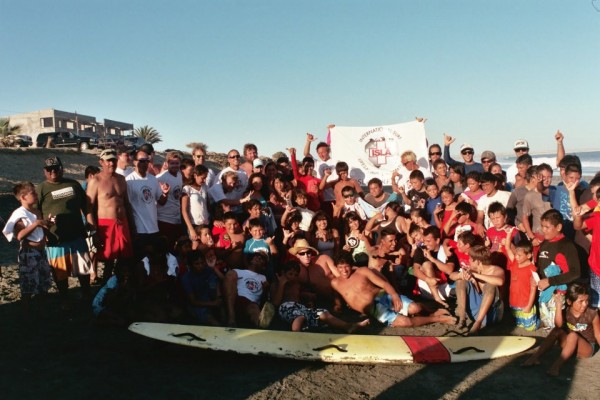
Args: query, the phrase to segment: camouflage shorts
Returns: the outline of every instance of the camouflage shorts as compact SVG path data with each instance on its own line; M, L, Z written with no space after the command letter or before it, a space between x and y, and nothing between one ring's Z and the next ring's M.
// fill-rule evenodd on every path
M33 294L46 293L52 284L52 277L50 267L47 260L45 251L29 248L22 248L19 252L18 258L19 264L19 277L21 294Z

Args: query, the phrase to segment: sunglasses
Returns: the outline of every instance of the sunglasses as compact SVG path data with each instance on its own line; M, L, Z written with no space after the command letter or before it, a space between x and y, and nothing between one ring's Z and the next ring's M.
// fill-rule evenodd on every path
M429 156L435 156L433 155L441 156L442 154L442 152L431 152L430 151Z
M228 156L229 159L239 159L242 157L239 155L231 155L233 156Z
M61 169L61 167L57 166L53 166L49 167L45 167L45 169L48 173L52 173L53 172L58 173Z
M308 251L304 251L302 252L298 252L297 255L300 256L308 256L306 255L311 256L312 254L312 252Z
M147 158L140 158L142 159L138 159L135 161L144 163L149 162L149 159Z
M204 155L195 155L194 157L199 159L202 158L206 158L206 156Z
M343 195L343 198L350 198L354 197L354 194L346 194L348 195Z
M474 151L470 150L466 150L461 152L462 155L466 155L468 154L473 155L474 153Z
M494 162L494 160L488 159L483 159L482 158L481 163L485 163L486 164Z
M526 152L530 149L526 148L518 148L513 150L516 152Z

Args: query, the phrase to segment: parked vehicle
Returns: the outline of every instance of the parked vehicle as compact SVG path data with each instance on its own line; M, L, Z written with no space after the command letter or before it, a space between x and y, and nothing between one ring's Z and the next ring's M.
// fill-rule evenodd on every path
M103 149L110 148L115 149L119 146L119 142L113 138L109 137L102 137L98 139L98 145L97 145L99 149Z
M65 131L59 132L46 132L38 134L36 141L36 147L46 147L46 146L50 140L52 146L57 147L73 147L78 148L81 150L85 150L90 148L90 138L82 137L71 132Z
M98 134L94 132L82 131L80 131L79 134L80 137L89 139L89 148L91 149L97 147L99 138Z
M6 137L6 142L8 146L21 147L29 147L33 145L32 139L31 136L27 135L10 135Z
M147 142L142 137L134 136L125 136L124 138L123 136L124 144L128 149L135 151L136 151L144 144Z

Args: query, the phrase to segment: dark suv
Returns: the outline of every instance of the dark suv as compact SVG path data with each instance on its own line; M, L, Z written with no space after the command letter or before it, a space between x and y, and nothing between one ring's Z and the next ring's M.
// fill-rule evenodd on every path
M90 142L90 138L82 137L71 132L64 131L62 132L47 132L38 134L36 141L36 147L45 147L49 139L50 139L55 147L74 147L83 150L89 149L91 146Z

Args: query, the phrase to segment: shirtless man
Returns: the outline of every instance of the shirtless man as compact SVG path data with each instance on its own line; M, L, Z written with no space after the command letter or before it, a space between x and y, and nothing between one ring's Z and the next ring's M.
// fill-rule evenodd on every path
M258 153L257 146L251 143L244 144L243 152L245 161L240 165L240 169L244 171L248 177L253 174L254 160L258 160Z
M115 149L104 149L100 155L100 163L102 170L89 182L87 190L88 211L87 220L90 225L97 227L97 236L99 243L99 249L98 253L99 259L105 261L104 280L108 279L112 273L115 260L122 261L133 256L132 243L130 233L130 221L133 228L131 212L127 195L127 185L124 177L116 173L117 157ZM118 266L116 271L119 275L124 272Z
M301 284L314 292L317 305L319 302L330 303L334 298L334 292L331 286L331 280L333 277L332 271L335 267L332 259L327 255L320 255L316 249L310 246L306 239L297 239L293 247L289 249L289 253L296 257L300 263L302 267L299 274L299 280Z
M395 287L397 287L395 280L396 276L395 271L395 267L401 267L402 250L396 251L397 243L396 230L392 228L386 228L381 231L379 244L370 248L369 255L368 267L377 271L383 275Z
M333 289L339 293L351 308L358 312L370 315L385 325L393 327L416 327L437 322L449 324L454 324L456 320L445 309L441 309L428 316L414 316L422 310L422 306L404 296L398 294L389 282L378 272L370 268L360 268L354 269L345 258L341 257L337 260L336 269L336 276L331 282Z
M467 313L474 322L470 329L469 333L473 335L478 333L480 329L502 319L504 306L498 289L504 284L505 278L504 270L497 266L491 265L490 252L488 248L482 245L475 245L469 251L469 265L468 269L463 268L450 274L450 279L456 282L456 288L457 304L456 313L459 319L458 323L459 327L464 327Z

